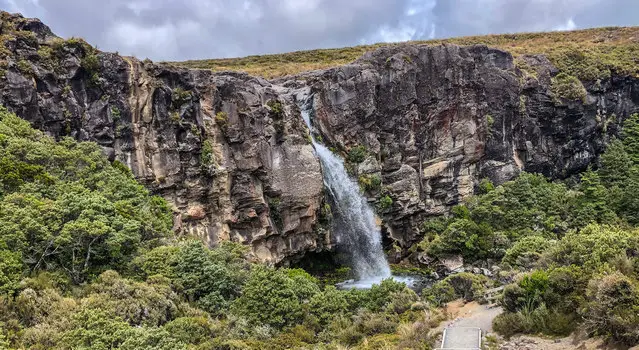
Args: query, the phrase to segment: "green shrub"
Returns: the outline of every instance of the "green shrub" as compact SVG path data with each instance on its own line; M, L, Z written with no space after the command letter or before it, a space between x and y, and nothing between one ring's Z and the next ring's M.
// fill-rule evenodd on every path
M362 310L354 316L354 324L358 333L371 336L377 334L391 334L395 332L400 321L395 316L384 313L376 313L369 310Z
M543 254L542 261L547 265L554 264L562 266L568 266L572 265L581 266L589 270L594 270L601 267L605 264L621 256L625 256L629 250L634 250L639 249L639 237L635 230L626 230L616 227L594 224L587 226L578 232L570 232Z
M452 301L457 298L462 298L466 301L472 301L478 299L489 284L489 279L485 276L463 272L461 273L453 274L438 282L425 293L428 298L436 304L439 305Z
M45 269L66 271L75 283L83 282L89 276L98 274L109 268L122 268L128 263L141 247L152 247L158 244L158 240L170 234L172 225L172 215L166 202L160 198L150 196L148 191L127 174L114 167L104 156L101 148L93 143L79 143L66 137L57 142L32 129L29 123L0 109L0 192L0 248L21 253L21 259L30 270L35 272ZM0 277L14 270L13 265L2 266ZM15 259L2 259L9 262Z
M486 194L494 190L495 188L494 184L489 180L489 179L485 178L481 180L479 184L479 194Z
M322 341L327 342L337 341L338 343L350 346L354 345L361 341L365 336L353 323L350 319L344 316L340 317L339 316L334 318L331 322L323 331L319 337Z
M226 112L220 111L215 116L216 124L223 130L227 128L229 122L228 115Z
M360 175L358 179L359 184L361 189L365 192L379 191L381 189L381 185L382 183L380 177L377 175Z
M203 141L200 156L200 162L201 166L206 168L207 167L211 166L214 162L213 146L212 142L208 139L207 139Z
M84 68L89 74L90 75L97 74L100 68L100 62L98 57L93 51L89 52L82 58L81 63L82 68Z
M389 303L386 306L386 311L392 313L398 314L402 314L407 311L410 310L413 305L420 300L419 296L412 290L408 288L403 289L403 290L395 292L391 294Z
M25 43L29 46L35 48L37 48L38 44L38 40L35 33L31 31L25 30L18 30L13 33L17 39Z
M383 211L391 208L392 207L393 201L391 197L387 195L385 195L379 199L378 208L379 210Z
M252 270L239 298L233 304L233 313L246 318L251 324L256 325L264 324L279 329L297 324L302 320L304 315L303 300L306 295L306 288L301 288L297 286L294 279L290 278L284 270L278 270L262 266L255 266Z
M523 316L519 313L513 313L508 312L498 315L493 321L493 327L494 331L500 334L506 338L510 338L514 335L521 333L528 333L529 331L528 325L527 325Z
M67 348L81 348L104 349L118 348L129 338L135 336L134 328L117 316L101 310L85 309L74 315L71 329L62 334L62 347Z
M191 301L196 302L200 308L214 315L222 314L228 307L230 302L241 294L243 284L247 277L247 264L244 258L245 249L240 249L236 244L227 242L212 250L208 249L199 241L191 241L181 246L174 258L173 274L176 276L175 281L181 288L184 295Z
M327 286L323 291L314 295L310 300L308 305L310 310L310 313L317 318L320 324L324 326L330 323L332 319L341 315L345 315L348 311L349 307L349 303L346 294L346 292L338 290L333 286Z
M22 260L22 254L18 251L12 251L5 249L0 249L0 294L12 294L18 287L24 268Z
M567 336L577 329L577 319L574 313L563 313L556 310L550 310L543 304L532 313L533 333L541 333L556 336Z
M177 262L176 257L180 251L180 247L176 246L160 246L135 258L132 265L141 273L144 278L151 276L160 275L172 279L176 277L174 268Z
M26 60L22 59L17 62L17 66L20 71L21 72L26 75L31 76L34 74L33 68L30 62Z
M595 81L601 79L608 79L611 75L610 66L604 62L608 60L608 53L577 46L573 44L568 44L554 50L550 53L549 57L562 72L566 73L585 81ZM610 55L616 58L622 58L621 51Z
M303 303L307 303L310 299L320 292L320 289L318 285L318 280L302 269L296 268L292 269L286 269L284 270L288 277L292 280L296 287L296 294L300 299Z
M487 259L502 259L507 249L521 238L529 235L545 237L550 240L565 232L573 225L579 227L580 223L573 221L572 214L576 204L575 195L569 192L564 184L550 182L541 175L522 173L519 177L469 200L465 205L456 206L452 210L452 217L439 221L437 227L429 227L420 246L431 257L445 257L451 255L462 255L465 261L471 261Z
M162 283L143 283L131 281L123 278L115 271L106 271L99 276L97 280L85 290L89 293L84 300L84 306L94 309L108 310L130 324L135 325L159 326L174 318L178 311L177 305L179 301L177 294L170 289L169 280L154 279Z
M81 38L72 37L68 39L56 38L50 44L53 51L59 56L63 56L66 50L75 50L80 51L80 54L86 54L95 51L94 48Z
M121 112L117 106L112 106L110 110L111 112L111 116L115 122L116 122L120 121L121 117Z
M627 154L635 165L639 165L639 113L634 113L624 120L621 136L621 140ZM618 166L622 166L622 172L628 166L627 163L617 159L623 163ZM614 143L609 146L613 150L617 149ZM617 154L622 152L618 151ZM622 175L626 175L623 172Z
M541 254L549 248L553 244L548 239L540 236L527 236L515 243L512 247L507 250L502 262L514 267L520 267L526 269L532 268L537 261L541 256Z
M616 214L609 204L609 195L608 191L602 184L599 174L589 169L580 176L581 181L578 187L581 193L575 197L575 207L572 214L574 221L583 225L590 223L615 224L618 220Z
M348 153L347 160L348 162L355 163L360 163L364 161L367 155L367 152L364 146L355 146L350 149Z
M180 124L181 120L181 116L179 112L177 111L171 111L169 116L172 122L176 124Z
M382 311L393 299L394 294L402 291L407 288L405 284L389 279L387 279L382 281L379 285L373 285L370 289L361 291L352 291L350 296L351 298L351 304L350 308L354 310L362 307L375 312Z
M526 291L518 284L511 284L504 287L501 303L503 307L507 312L514 313L522 309L526 306L529 301L527 297Z
M171 97L172 101L172 108L177 111L180 107L192 99L192 92L187 90L182 89L181 87L176 87L178 88L173 89Z
M627 132L625 142L629 146L625 146L624 142L617 140L613 140L607 147L605 152L600 156L600 168L598 172L602 181L607 187L623 185L626 180L630 177L630 172L633 162L638 163L639 159L639 130L635 130L636 135L628 135L631 133L630 128L624 127L621 132ZM630 154L626 150L626 148L634 152L635 157L631 158ZM636 114L625 121L628 123ZM636 121L639 126L639 119Z
M558 336L567 336L575 330L576 326L576 321L573 315L566 315L553 310L549 310L543 303L535 309L526 309L514 313L510 312L506 312L499 315L493 320L493 329L498 333L507 338L520 333L527 334L532 334L541 333Z
M171 334L162 328L133 328L133 330L119 348L123 350L154 349L152 350L188 350L187 344L173 338Z
M551 89L553 96L557 99L563 98L569 100L577 100L585 102L587 96L587 92L581 81L577 78L562 72L556 76L552 78Z
M186 344L194 344L198 345L204 343L214 337L218 336L220 332L219 326L213 323L212 321L205 317L180 317L164 325L163 327L171 337Z
M280 119L282 118L284 112L282 104L279 101L275 100L268 100L267 105L275 116Z
M486 122L486 124L489 130L491 129L494 123L494 119L491 115L487 115L485 116Z
M639 344L639 290L636 282L618 272L610 275L597 277L590 281L587 291L588 302L582 313L584 318L584 325L589 332L630 345Z
M525 275L519 283L519 285L523 290L525 294L526 306L536 306L543 302L545 294L547 293L550 284L549 277L546 271L542 270L536 270L529 274Z
M440 306L450 302L457 298L456 292L451 284L441 281L434 284L424 295L424 297L431 301L434 304Z

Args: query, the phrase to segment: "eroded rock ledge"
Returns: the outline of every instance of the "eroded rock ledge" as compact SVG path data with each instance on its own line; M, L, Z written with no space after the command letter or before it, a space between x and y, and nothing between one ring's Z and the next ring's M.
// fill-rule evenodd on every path
M99 143L111 159L125 163L142 183L174 205L176 230L197 236L213 245L222 239L248 243L259 260L278 263L302 256L305 252L331 249L330 219L324 195L320 164L314 154L298 105L301 96L313 96L314 124L326 143L345 156L357 146L364 157L350 165L354 177L365 179L379 178L382 184L366 189L372 204L379 206L387 244L395 246L391 258L399 260L420 237L419 227L428 216L441 215L473 193L482 177L502 184L522 171L539 172L556 179L571 176L596 160L625 117L639 110L639 79L615 75L604 81L584 82L588 94L584 100L574 101L552 96L551 79L558 72L542 55L525 58L534 74L516 68L509 53L483 46L399 46L379 49L346 66L269 81L239 73L182 69L98 51L76 40L62 41L39 21L3 14L1 27L9 53L5 56L0 87L0 103L55 137L69 136ZM393 204L380 206L382 198Z

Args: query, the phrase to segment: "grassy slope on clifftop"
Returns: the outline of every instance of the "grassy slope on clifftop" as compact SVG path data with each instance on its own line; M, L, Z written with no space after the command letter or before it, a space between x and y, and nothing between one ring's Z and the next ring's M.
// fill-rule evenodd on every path
M509 51L516 57L527 54L545 54L560 70L584 80L592 80L609 76L611 70L624 74L639 76L639 68L637 60L639 56L639 27L608 27L574 31L558 32L509 34L466 37L410 42L416 44L427 44L431 45L448 44L470 45L483 44ZM278 54L222 59L196 60L174 63L177 65L190 68L209 69L216 71L241 71L268 78L272 78L295 74L306 71L334 67L352 62L366 52L387 45L393 44L381 43L377 44L335 49L322 49Z

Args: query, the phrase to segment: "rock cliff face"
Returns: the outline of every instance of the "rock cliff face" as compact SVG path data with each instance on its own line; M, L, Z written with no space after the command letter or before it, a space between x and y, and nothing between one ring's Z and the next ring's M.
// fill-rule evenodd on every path
M587 93L583 100L574 101L553 95L551 78L559 72L544 56L523 57L533 74L516 69L510 53L482 46L447 46L409 46L380 49L367 54L352 64L324 72L309 74L305 77L315 93L316 124L327 142L339 149L347 150L362 144L369 155L354 168L358 177L379 177L382 181L381 189L368 193L378 204L381 197L388 195L393 201L392 207L381 212L386 234L403 249L420 240L419 227L427 216L440 215L473 193L481 179L486 178L497 184L510 180L522 171L541 173L552 178L565 178L584 170L602 153L608 140L619 132L622 119L639 109L639 79L614 75L606 81L586 83Z
M603 150L608 139L618 133L623 118L639 109L639 79L614 75L605 81L586 83L587 95L583 102L559 98L551 93L551 78L558 72L542 55L525 58L534 75L517 69L509 53L481 46L403 46L379 49L346 66L270 81L238 73L181 69L98 51L79 40L61 40L39 21L2 13L1 33L7 50L0 52L0 103L56 138L66 136L98 142L110 157L127 165L141 182L174 205L176 230L198 236L213 245L222 239L248 243L259 260L278 263L301 257L306 252L332 249L319 159L315 157L299 108L302 97L312 100L314 126L327 144L345 156L358 150L360 157L350 157L353 176L361 179L371 201L378 207L388 245L394 244L397 259L420 238L419 227L427 216L440 215L472 193L482 177L502 184L522 171L539 172L554 178L567 177L589 166ZM381 185L365 185L373 179L380 179Z
M325 249L330 242L319 218L324 198L320 167L308 138L308 131L287 91L262 79L234 73L217 74L207 71L177 69L95 50L81 41L58 39L39 21L4 14L1 33L8 37L6 44L11 52L6 57L0 89L0 103L34 125L56 137L70 136L80 140L91 140L101 145L110 158L126 164L138 180L174 205L176 230L198 236L213 245L220 240L233 240L251 245L256 257L266 262L276 262L314 250ZM33 31L20 31L22 27Z

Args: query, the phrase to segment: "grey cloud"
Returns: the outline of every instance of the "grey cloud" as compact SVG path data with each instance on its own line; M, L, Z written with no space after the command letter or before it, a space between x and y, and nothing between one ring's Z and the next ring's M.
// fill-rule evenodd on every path
M639 3L635 0L348 0L85 0L0 0L0 8L21 12L26 16L39 17L61 36L81 36L102 49L160 60L173 60L240 56L318 48L348 46L366 43L478 34L548 30L607 25L636 25Z
M565 27L570 21L575 22L575 16L605 0L512 0L504 1L492 0L451 0L447 1L439 1L433 11L435 15L438 30L437 35L441 37L446 37L500 33L507 33L527 31L539 31L559 29L574 29Z

